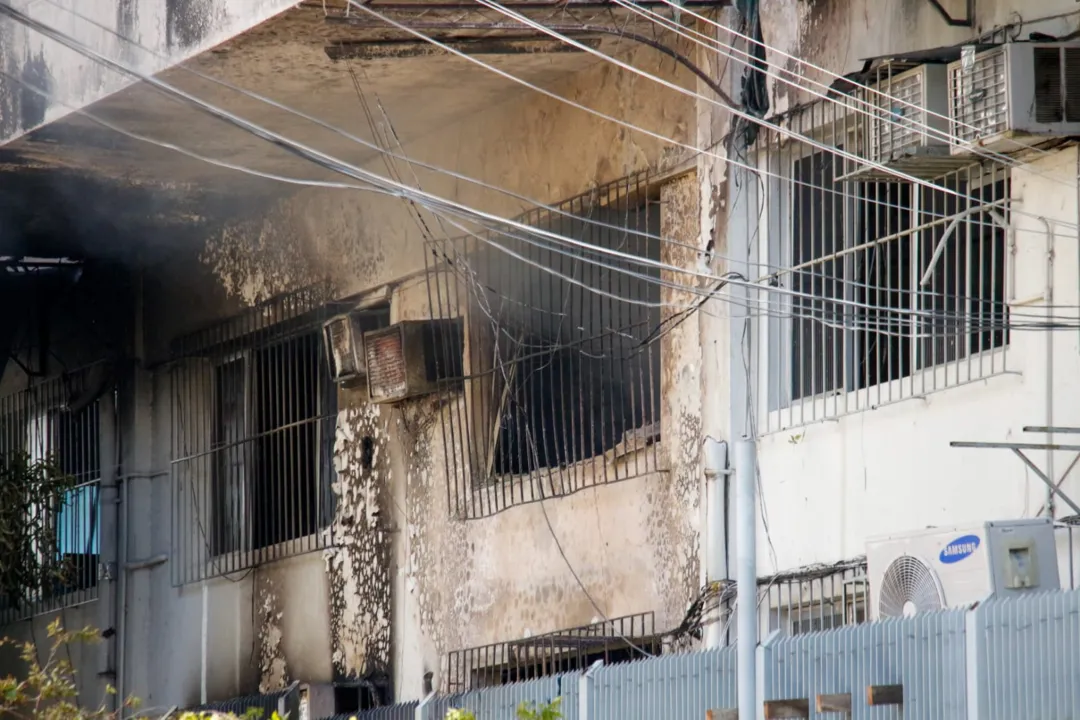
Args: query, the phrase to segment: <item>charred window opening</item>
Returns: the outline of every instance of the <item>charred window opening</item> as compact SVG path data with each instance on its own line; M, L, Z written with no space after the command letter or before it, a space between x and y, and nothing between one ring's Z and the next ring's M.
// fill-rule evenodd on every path
M214 554L267 547L314 534L320 525L320 476L330 444L320 442L318 418L331 409L320 334L312 332L232 357L214 368L214 446L217 451L213 474Z
M447 693L462 692L477 688L496 686L586 669L599 660L609 665L661 655L664 650L663 638L655 632L653 612L611 619L607 621L496 644L471 648L450 653L447 659Z
M446 383L446 399L451 401L463 384L464 402L448 404L443 433L451 462L452 508L459 517L483 517L515 505L656 471L659 434L660 352L657 329L660 325L660 229L659 190L643 172L559 204L556 212L535 210L518 219L533 231L510 225L482 235L430 243L429 288L434 308L444 316L465 310L467 371L452 392Z
M324 548L328 541L326 529L333 515L332 453L338 394L329 372L320 324L335 311L309 291L278 298L248 313L179 341L174 351L179 355L173 370L173 400L174 550L178 557L174 582L180 584L245 569L264 562Z

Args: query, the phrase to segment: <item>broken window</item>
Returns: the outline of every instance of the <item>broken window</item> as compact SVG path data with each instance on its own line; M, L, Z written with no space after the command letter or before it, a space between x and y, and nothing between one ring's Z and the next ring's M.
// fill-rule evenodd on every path
M465 400L444 416L454 508L459 516L478 517L547 496L568 494L593 485L636 476L656 469L655 445L659 439L660 352L657 330L660 324L659 242L660 224L658 189L642 173L558 204L559 212L533 211L518 219L533 231L511 226L483 234L429 244L437 272L430 274L433 302L443 307L464 307L467 314L468 371L464 388Z
M332 518L332 454L338 396L326 360L320 323L330 312L323 306L309 307L286 296L268 304L276 313L264 307L186 342L194 345L191 355L179 361L174 372L174 457L176 548L180 557L178 583L244 569L252 565L326 547L325 529Z
M863 179L837 151L779 151L768 163L790 173L787 185L770 180L770 264L795 269L777 274L777 284L792 292L769 298L769 409L788 411L769 421L788 426L878 405L1003 371L1005 362L991 353L1008 345L1008 314L1005 291L1009 184L1008 170L991 166L954 171L926 186L879 177Z
M643 613L501 643L451 652L447 659L447 692L462 692L476 688L496 686L586 669L599 660L608 665L662 655L664 648L663 638L655 632L653 613Z

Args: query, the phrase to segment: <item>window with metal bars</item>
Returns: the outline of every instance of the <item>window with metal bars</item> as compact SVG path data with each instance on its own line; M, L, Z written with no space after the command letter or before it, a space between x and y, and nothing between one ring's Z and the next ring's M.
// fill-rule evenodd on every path
M771 182L769 203L775 207L768 224L770 264L780 269L777 283L791 294L774 294L766 300L771 309L768 393L772 428L788 427L950 387L1005 370L1004 357L994 353L1006 347L1009 339L1006 282L1008 203L1010 188L1008 169L993 166L964 168L940 177L928 187L909 182L861 179L852 172L854 162L835 151L788 150L771 146L771 165L788 168L788 182Z
M509 226L456 239L429 242L431 305L440 316L466 315L467 366L464 378L447 378L443 391L450 409L443 416L443 432L449 464L451 509L458 517L483 517L517 505L655 471L659 437L660 355L656 332L661 322L659 272L654 263L660 261L659 188L642 172L557 204L557 212L535 209L517 219L532 230Z
M174 548L177 558L174 581L180 584L247 569L261 563L327 547L327 528L333 516L332 453L337 406L336 387L329 375L320 323L331 311L311 298L285 296L232 321L178 342L178 359L173 369L173 410Z
M40 587L25 588L20 597L0 597L0 623L9 622L96 599L99 555L100 411L98 400L83 396L91 369L87 368L35 384L27 389L0 399L0 455L7 463L17 454L23 454L30 463L46 463L65 476L67 489L54 506L33 509L35 520L42 519L49 530L46 543L33 549L45 578Z
M656 634L653 613L642 613L569 629L561 630L525 638L451 652L447 658L447 693L462 692L476 688L502 685L579 670L584 670L600 659L607 665L661 655L664 649L663 637Z

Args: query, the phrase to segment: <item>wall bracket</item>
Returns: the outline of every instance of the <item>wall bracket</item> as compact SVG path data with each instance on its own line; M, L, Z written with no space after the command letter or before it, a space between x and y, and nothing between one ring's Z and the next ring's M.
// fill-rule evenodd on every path
M940 0L927 0L931 5L945 21L948 26L953 27L957 27L974 28L975 12L975 0L966 0L966 12L965 17L960 19L954 18L942 4Z

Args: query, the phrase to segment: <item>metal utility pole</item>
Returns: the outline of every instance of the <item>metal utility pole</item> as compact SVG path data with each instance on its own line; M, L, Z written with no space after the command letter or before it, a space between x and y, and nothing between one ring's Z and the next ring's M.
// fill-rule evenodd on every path
M706 506L706 545L705 549L706 579L707 583L720 583L730 578L727 559L727 496L728 478L731 472L728 468L728 452L727 443L707 437L705 444ZM722 609L718 608L712 622L705 629L705 647L710 650L723 646L723 623L720 622Z
M756 680L756 651L758 636L757 585L756 522L756 486L757 464L755 441L744 436L734 446L735 481L737 614L737 696L739 720L757 720L756 705L757 685Z

